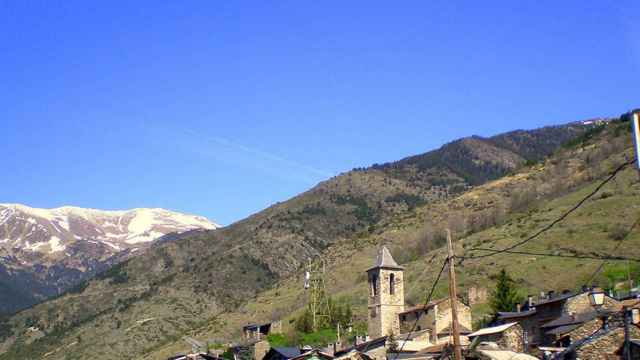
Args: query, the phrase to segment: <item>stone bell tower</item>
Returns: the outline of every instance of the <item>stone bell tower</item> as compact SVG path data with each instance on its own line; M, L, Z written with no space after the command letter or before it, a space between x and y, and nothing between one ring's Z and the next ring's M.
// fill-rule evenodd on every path
M369 290L368 303L368 335L373 339L392 334L397 336L400 332L399 313L404 311L403 267L399 266L393 258L387 248L384 246L379 250L374 266L367 270Z

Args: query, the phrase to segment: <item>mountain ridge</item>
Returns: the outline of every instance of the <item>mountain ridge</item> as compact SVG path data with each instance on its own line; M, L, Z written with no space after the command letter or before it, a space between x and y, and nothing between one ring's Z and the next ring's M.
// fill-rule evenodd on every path
M66 206L49 209L35 208L20 204L1 203L0 209L0 286L11 289L11 293L23 294L13 301L9 295L0 295L0 312L11 312L57 294L87 278L106 269L112 265L144 251L156 240L170 233L187 231L195 229L214 229L220 226L200 216L183 214L159 208L139 208L127 210L103 210ZM20 283L31 284L26 288L21 288ZM29 294L28 287L35 289Z
M474 231L491 226L505 213L520 207L529 199L504 199L502 187L479 200L473 196L475 186L456 173L436 162L432 168L403 163L398 166L381 169L374 167L351 171L322 182L308 191L221 229L191 234L153 248L150 253L131 259L112 268L101 276L87 282L78 290L20 313L8 322L13 335L8 336L0 348L9 351L4 358L15 358L20 352L37 349L25 343L37 342L38 350L54 351L52 358L60 358L55 351L78 334L86 349L98 349L112 356L138 357L168 343L177 343L181 336L195 330L225 332L242 318L238 311L244 312L243 304L252 304L264 292L274 293L288 279L294 279L308 259L320 256L334 258L342 253L361 256L381 241L401 241L406 246L421 254L438 248L440 239L431 232L424 233L419 223L441 219L452 210L459 212ZM552 194L569 186L578 186L588 178L578 178L575 183L562 178L557 189L549 187L548 181L540 184L539 194ZM487 178L496 163L471 162L470 171L478 171L478 179ZM505 176L526 165L522 159L514 169L514 162L498 170L495 176ZM526 193L517 187L525 175L516 175L509 183L508 193ZM567 131L571 140L582 136L593 127L581 126ZM36 322L38 330L36 334L26 335L22 332L23 324ZM563 141L558 140L554 148L545 147L539 158L544 158L560 148ZM153 319L142 326L136 325L140 319ZM471 154L484 162L486 154ZM445 152L456 155L456 149L444 148ZM118 331L120 327L128 329L126 336ZM514 137L530 136L525 132ZM427 239L419 244L417 237ZM546 137L543 131L538 139Z

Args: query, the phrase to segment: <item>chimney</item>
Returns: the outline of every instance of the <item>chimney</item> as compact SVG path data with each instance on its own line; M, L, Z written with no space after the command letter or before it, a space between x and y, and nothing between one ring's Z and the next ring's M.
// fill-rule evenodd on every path
M549 292L548 290L548 299L552 299L554 297L555 293L555 291L554 290L550 290Z
M533 297L532 295L528 295L527 299L528 309L530 310L533 306Z
M546 293L542 291L540 293L540 300L545 300L546 298Z
M517 313L521 312L521 304L519 303L517 304L516 305L516 312L519 312Z

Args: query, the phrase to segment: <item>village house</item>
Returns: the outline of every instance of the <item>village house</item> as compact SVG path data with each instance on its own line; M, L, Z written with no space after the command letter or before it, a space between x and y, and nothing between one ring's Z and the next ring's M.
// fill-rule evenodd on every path
M249 324L244 326L242 331L243 331L244 340L249 342L252 341L259 341L264 339L270 334L277 334L282 333L282 325L281 321L275 321L270 323L260 324Z
M422 306L414 307L399 314L400 322L401 332L408 332L416 325L415 330L419 331L424 329L429 332L429 341L435 344L446 342L450 342L451 334L450 328L452 319L450 298L444 298L432 302L426 306ZM458 316L459 330L461 335L465 335L471 333L471 308L456 298Z
M469 340L476 343L485 342L491 342L496 344L501 348L517 352L521 352L525 351L523 332L522 327L516 322L515 322L505 324L481 329L468 335Z
M547 331L553 330L554 326L545 328L545 326L553 321L564 317L577 316L577 314L586 314L594 311L589 299L589 295L590 289L585 287L580 292L576 293L565 291L557 295L552 291L544 294L536 301L530 295L523 305L518 306L517 312L502 312L498 313L498 321L503 324L506 323L516 322L522 327L527 347L548 346L555 340L556 334L546 334ZM605 295L602 310L610 310L617 309L621 306L619 301L609 296ZM562 331L561 329L555 332Z
M594 316L590 316L589 319L578 324L571 325L572 329L564 332L560 341L558 349L561 353L559 359L573 359L575 358L587 360L592 359L622 359L625 335L624 334L624 313L621 311L603 311L598 313ZM631 339L636 339L640 338L640 328L635 324L629 324L629 335Z

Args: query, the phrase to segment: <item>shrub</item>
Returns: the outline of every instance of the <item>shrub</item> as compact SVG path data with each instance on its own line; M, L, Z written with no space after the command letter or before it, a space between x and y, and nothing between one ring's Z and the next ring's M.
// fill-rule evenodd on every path
M628 229L623 226L619 224L617 224L612 228L608 230L608 234L609 238L613 240L620 241L624 239L627 235L628 233Z

